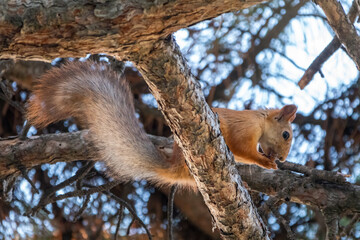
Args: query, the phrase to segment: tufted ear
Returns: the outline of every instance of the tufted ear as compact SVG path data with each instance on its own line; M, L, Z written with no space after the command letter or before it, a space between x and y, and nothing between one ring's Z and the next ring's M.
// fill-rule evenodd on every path
M278 114L275 118L279 121L284 121L293 122L296 116L297 106L292 104L293 105L286 105L282 108L280 110Z

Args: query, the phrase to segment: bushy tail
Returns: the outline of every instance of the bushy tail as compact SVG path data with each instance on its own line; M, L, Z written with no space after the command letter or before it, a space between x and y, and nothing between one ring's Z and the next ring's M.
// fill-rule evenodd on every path
M140 126L135 114L133 99L129 86L125 79L120 76L103 64L78 62L70 62L59 68L54 68L42 76L34 90L34 94L30 99L28 106L27 118L35 127L44 127L49 124L72 116L77 118L80 122L90 129L93 140L100 151L100 155L114 174L125 180L130 180L138 177L155 182L159 181L156 171L160 169L165 169L170 166L163 166L166 162Z

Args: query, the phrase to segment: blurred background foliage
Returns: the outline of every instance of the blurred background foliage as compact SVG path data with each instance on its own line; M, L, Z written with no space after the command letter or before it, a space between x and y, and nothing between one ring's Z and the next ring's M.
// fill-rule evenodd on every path
M193 73L201 84L208 103L214 107L225 107L239 110L266 107L280 107L294 102L300 110L294 123L294 142L288 160L316 168L351 174L350 182L360 184L359 144L360 140L360 124L359 73L344 49L339 49L315 76L313 80L304 90L300 90L297 83L308 66L331 40L333 35L321 10L312 1L274 0L240 11L226 14L179 31L174 34ZM120 204L103 194L92 194L84 213L78 218L77 214L86 198L71 198L47 205L47 211L42 211L30 218L22 214L37 204L40 197L23 178L18 178L12 202L0 201L0 239L112 239L119 219ZM117 186L112 192L130 203L157 240L164 238L166 233L166 209L168 189L157 189L144 182L136 182ZM281 215L289 224L297 239L325 239L324 220L319 210L289 202L278 206L276 214L269 212L262 213L275 239L288 239L287 233L277 216ZM87 58L106 61L124 74L131 84L140 120L149 134L168 136L172 135L138 71L128 63L122 64L107 56L87 56ZM175 239L218 239L218 233L211 231L211 220L204 217L207 210L202 207L185 209L193 194L186 191L177 195L175 201L174 229ZM12 100L24 106L37 77L52 66L48 63L16 61L1 61L2 82L13 90ZM46 164L27 172L30 178L41 192L71 177L86 162L77 161L69 163ZM3 96L0 100L0 137L4 138L19 134L24 124L24 116L19 107L11 105ZM147 239L144 229L131 216L126 208L120 222L119 238L128 234L135 239ZM75 131L79 128L73 118L52 125L42 130L30 129L29 135ZM341 228L348 236L342 239L360 239L360 223L356 223L351 229L346 229L354 213L344 213L341 217ZM104 172L105 166L101 163L96 163L87 181L90 186L104 183L108 178ZM253 200L258 206L268 199L266 195L252 192ZM61 65L66 59L55 59L51 65ZM347 11L351 1L342 1L344 7ZM69 186L59 192L63 193L76 188Z

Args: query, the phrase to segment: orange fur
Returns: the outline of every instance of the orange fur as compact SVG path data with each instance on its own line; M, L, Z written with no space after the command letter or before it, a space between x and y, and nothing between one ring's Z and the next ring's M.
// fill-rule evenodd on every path
M235 161L250 164L256 164L264 168L271 169L278 169L275 160L278 159L284 162L291 148L292 134L291 122L295 119L297 109L295 105L287 105L280 109L250 110L238 111L220 108L213 108L212 110L219 115L220 128L226 143L230 150L234 155ZM180 165L170 171L161 171L158 173L166 178L181 179L187 179L190 175L180 148L175 143L171 162L180 162ZM290 134L287 140L283 139L282 133L287 130ZM259 143L265 153L261 153L257 149Z

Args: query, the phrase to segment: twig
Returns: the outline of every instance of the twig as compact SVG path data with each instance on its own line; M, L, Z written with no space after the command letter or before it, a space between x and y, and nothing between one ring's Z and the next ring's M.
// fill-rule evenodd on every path
M285 201L289 201L290 199L290 192L294 190L298 186L302 184L302 183L298 181L294 181L288 186L282 189L282 190L277 193L276 197L272 197L270 196L268 200L259 208L259 212L264 213L265 215L266 210L271 210L271 211L284 227L287 233L287 237L291 240L295 240L296 239L296 235L295 234L292 230L289 224L289 221L282 217L278 211L278 206L284 202L282 199L285 199Z
M109 182L105 184L98 186L85 190L78 190L59 195L55 197L49 198L51 197L45 197L41 200L37 206L27 212L25 215L32 215L34 214L42 208L51 203L61 200L74 197L79 197L85 195L89 195L100 192L103 192L111 189L122 182L119 180L115 181Z
M77 190L63 194L57 196L52 199L52 202L55 202L61 200L69 198L83 196L83 195L92 194L109 190L121 183L123 181L118 180L114 180L116 181L109 182L105 184L101 185L85 190ZM51 202L47 203L47 204L51 203Z
M287 236L289 240L295 240L296 238L295 234L292 230L289 223L289 220L286 219L279 213L277 208L273 205L269 205L270 209L275 216L281 223L285 229L287 233Z
M173 206L175 194L177 189L177 185L173 185L171 188L168 198L167 218L168 220L168 240L173 240L173 232L172 228L173 214Z
M78 220L81 216L85 210L90 200L90 195L88 195L90 194L86 195L86 197L82 206L78 212L75 216L74 218L74 222Z
M343 237L348 236L349 236L352 229L355 223L357 223L360 217L360 214L359 213L355 213L349 224L343 229L340 235Z
M114 236L114 240L117 240L118 230L119 232L121 222L123 217L124 207L121 203L119 212L118 217L118 221L115 232Z
M57 191L61 189L86 176L87 174L92 168L95 164L97 162L93 161L89 161L86 165L79 169L77 171L73 176L66 180L56 185L51 188L47 190L50 190L46 192L48 195L52 195L53 194Z
M129 210L130 213L133 217L145 230L148 236L149 240L152 240L152 237L150 232L144 222L137 216L136 212L129 203L115 195L108 191L104 191L102 192L116 200L118 202Z
M20 134L19 135L19 139L21 140L25 140L27 136L27 134L31 126L31 124L27 121L26 121L24 126L23 127L23 128Z
M33 190L37 193L39 193L39 192L35 185L33 181L29 178L28 173L25 166L24 166L20 163L18 162L16 163L17 167L21 173L21 174L25 179L31 186Z
M38 205L31 210L31 214L35 213L48 204L57 201L53 199L51 199L54 194L55 193L59 190L71 184L77 180L83 178L91 169L94 166L95 162L93 161L89 161L86 165L78 170L75 174L75 175L64 181L48 189L43 193L42 197L39 202ZM27 213L30 214L30 212Z
M14 153L9 157L11 157L11 161L13 162L16 167L20 172L22 176L31 186L36 193L40 193L39 192L35 185L29 177L28 174L26 167L16 158Z
M343 184L344 183L348 183L344 175L338 172L328 171L315 169L307 167L302 165L289 162L283 162L285 163L278 162L278 167L282 170L288 170L304 174L307 176L312 176L310 177L314 180L321 180L330 182L335 183L339 183Z
M305 71L305 69L297 64L295 61L282 52L277 50L278 49L272 48L274 47L269 47L269 49L273 51L273 52L278 54L287 60L297 68L300 70Z
M332 208L326 207L328 208L323 209L322 212L324 216L325 220L326 228L327 228L326 233L326 240L334 240L338 239L337 237L338 233L339 225L338 227L339 221L339 212Z
M126 235L129 235L130 234L130 230L132 225L135 221L135 218L132 218L132 220L128 226L126 233Z
M319 55L311 64L305 72L298 83L298 85L300 89L304 89L310 82L313 78L315 74L319 71L325 61L326 62L333 54L333 53L337 51L341 45L339 39L335 36L333 39Z
M305 72L304 74L298 83L298 84L301 89L304 89L309 83L313 78L315 74L319 71L322 66L333 54L335 52L339 49L341 45L340 41L336 35L333 39L320 54L312 63ZM351 23L354 23L356 18L358 14L358 8L356 2L358 0L354 0L348 14L348 17Z
M25 114L25 110L23 106L17 102L11 99L14 94L12 90L9 86L4 83L4 81L0 81L0 88L2 89L3 93L0 93L0 98L8 103L24 115Z

